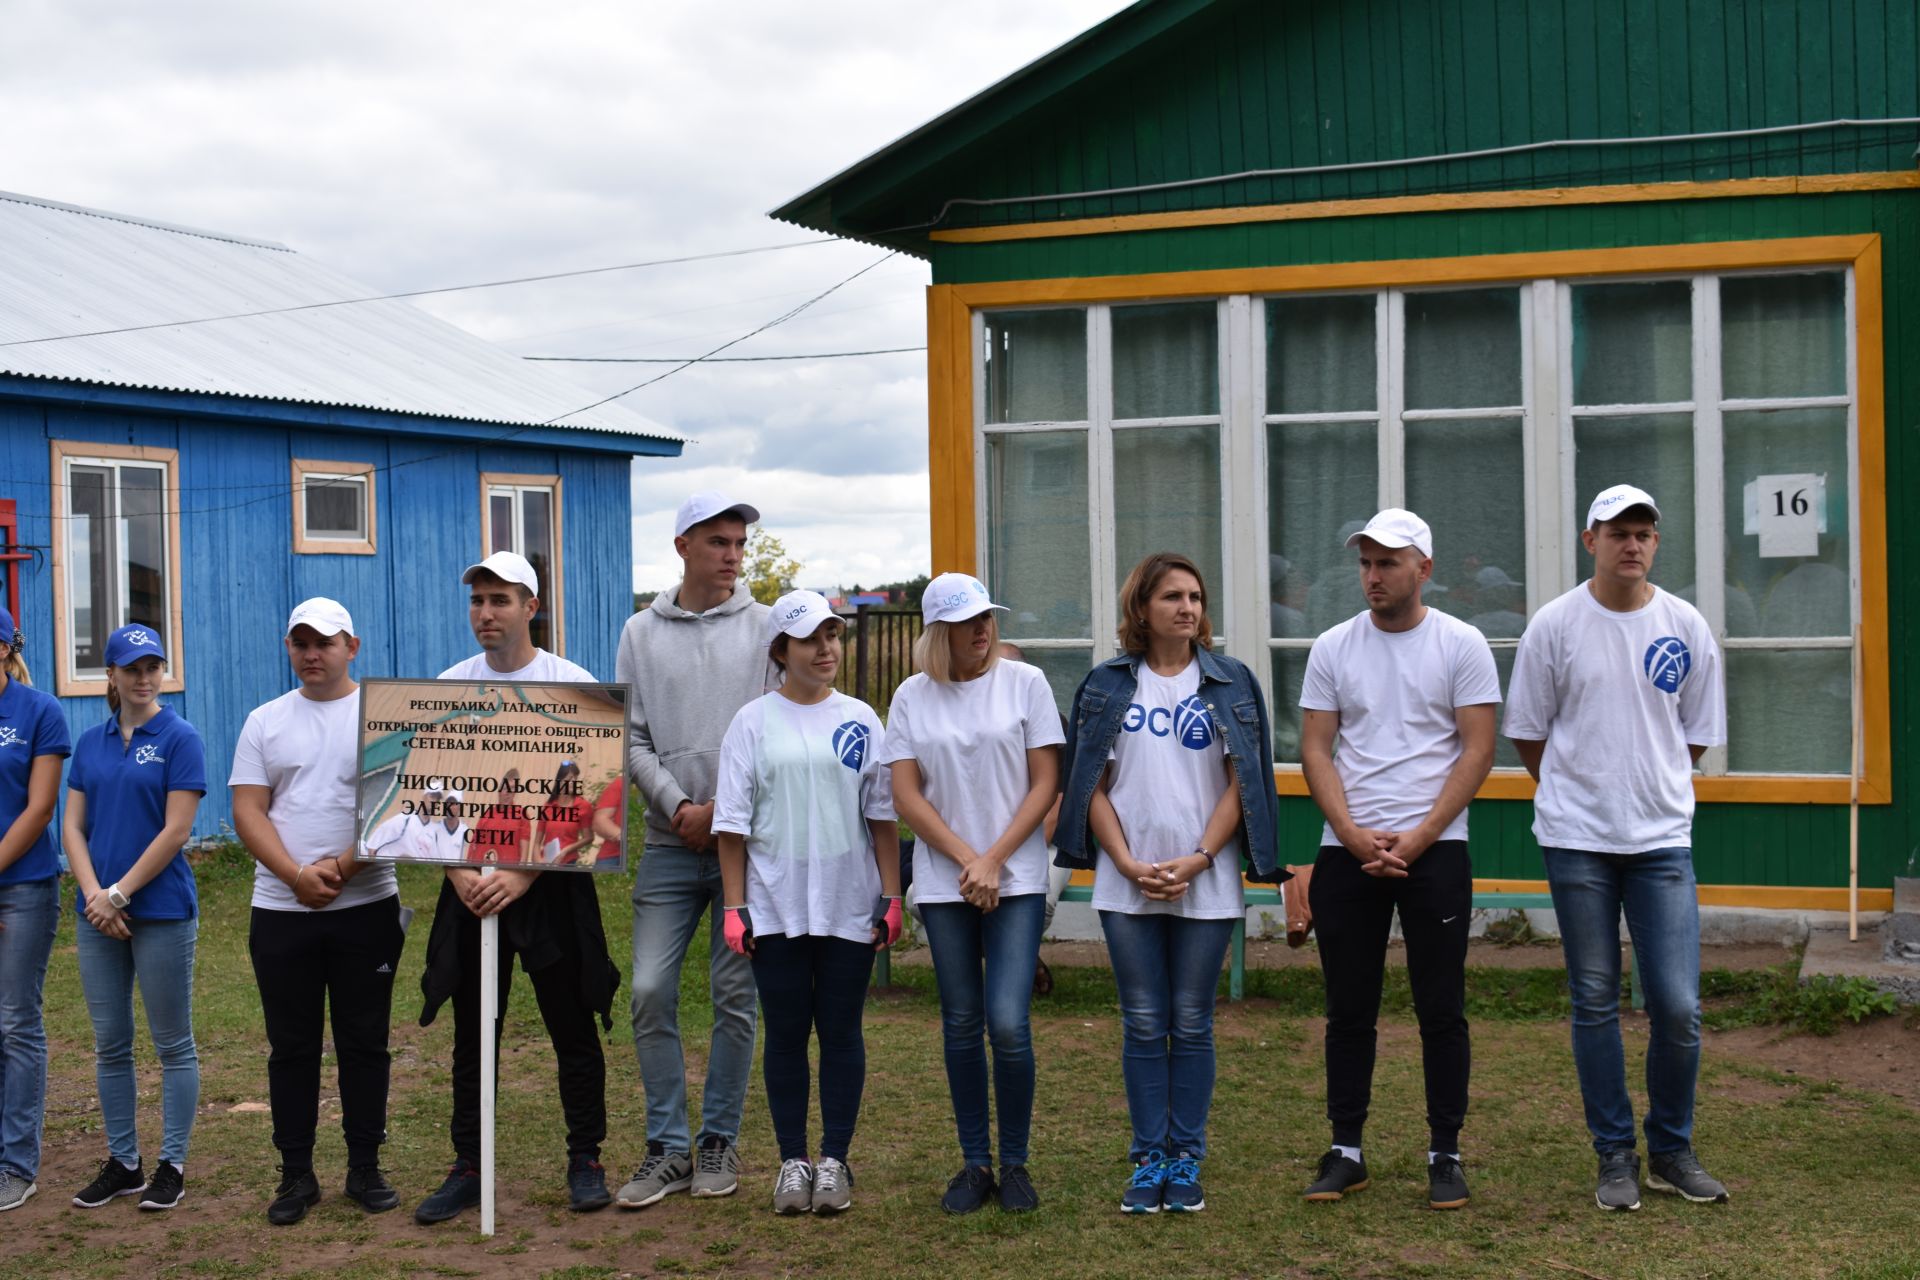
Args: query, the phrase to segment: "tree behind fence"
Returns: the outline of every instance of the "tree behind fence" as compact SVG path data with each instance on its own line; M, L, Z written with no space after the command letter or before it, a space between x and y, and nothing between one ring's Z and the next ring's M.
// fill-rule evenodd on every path
M862 605L848 623L841 667L835 684L839 690L869 703L884 719L895 691L914 671L912 646L924 627L920 610L916 608L890 608Z

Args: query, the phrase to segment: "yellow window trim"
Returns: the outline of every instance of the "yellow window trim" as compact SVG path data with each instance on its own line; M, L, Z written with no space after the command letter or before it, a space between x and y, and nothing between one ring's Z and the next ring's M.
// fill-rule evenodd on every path
M184 692L185 648L183 628L179 509L180 501L178 450L167 448L110 444L56 439L51 441L51 477L54 484L51 561L54 591L55 691L59 696L106 697L108 681L104 678L72 678L67 675L67 657L71 642L67 619L68 597L65 583L68 491L64 477L64 462L69 458L97 458L142 461L164 466L166 478L163 493L168 543L168 607L170 641L166 673L161 686L162 693Z
M543 583L542 602L548 610L552 629L552 651L556 656L565 657L564 560L562 529L562 478L557 474L537 474L482 472L480 476L481 560L491 553L491 512L488 490L494 485L548 488L553 494L553 561L548 576L550 581Z
M1886 497L1881 239L1875 234L1746 241L1160 273L1131 276L1071 277L928 287L928 363L931 539L935 569L978 572L975 509L972 312L986 307L1134 301L1244 293L1264 294L1639 274L1665 274L1806 266L1842 266L1854 269L1861 565L1861 647L1864 717L1864 767L1858 795L1862 804L1892 804L1886 542ZM1849 779L1830 776L1730 776L1696 780L1696 797L1708 803L1849 803ZM1480 798L1530 798L1532 785L1525 778L1502 774L1489 779Z
M377 555L377 505L376 496L377 468L373 463L328 461L294 458L291 463L293 522L293 549L296 554L338 554ZM309 538L305 532L305 477L314 473L328 475L361 476L365 481L367 508L367 537L363 540Z
M1421 195L1329 200L1072 219L932 231L929 238L937 243L972 244L1333 218L1518 208L1563 207L1684 200L1802 195L1920 188L1920 170L1750 178L1697 182L1673 182L1476 192L1450 192Z

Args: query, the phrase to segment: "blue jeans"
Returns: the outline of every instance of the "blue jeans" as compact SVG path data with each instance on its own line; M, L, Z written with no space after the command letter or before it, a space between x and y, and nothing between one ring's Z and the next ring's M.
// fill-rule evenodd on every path
M0 1171L9 1171L31 1182L38 1176L41 1149L48 1057L42 1006L43 983L58 922L60 897L58 876L0 885Z
M945 1064L963 1158L969 1166L992 1166L988 1119L988 1070L982 1035L992 1042L993 1090L999 1104L999 1142L1003 1167L1026 1164L1035 1088L1035 1062L1028 1014L1045 909L1045 894L1024 894L1002 898L996 910L984 913L966 902L923 904L921 909L941 1003Z
M108 939L83 918L76 922L77 960L95 1036L97 1087L111 1156L132 1167L141 1161L135 1118L137 1088L133 1060L133 990L137 977L151 1037L162 1066L162 1139L160 1160L183 1166L199 1097L199 1068L192 1028L192 984L198 920L129 920L131 940Z
M1697 894L1690 849L1670 847L1627 856L1552 848L1542 850L1563 943L1572 1003L1572 1047L1588 1123L1596 1152L1635 1147L1634 1115L1627 1089L1618 1015L1620 980L1619 922L1624 910L1650 1023L1646 1069L1648 1104L1645 1128L1649 1153L1658 1154L1689 1146L1700 1052L1699 929Z
M1233 930L1234 920L1195 920L1163 914L1134 915L1104 910L1100 914L1119 997L1123 1030L1123 1075L1133 1131L1130 1158L1136 1161L1151 1151L1204 1158L1207 1122L1215 1080L1214 1009L1220 971Z
M631 1006L634 1045L646 1096L647 1138L677 1152L691 1152L685 1061L677 1018L681 973L689 943L703 917L709 921L710 977L713 1031L703 1096L701 1139L713 1134L737 1142L755 1043L757 993L751 961L726 948L721 928L722 886L717 857L681 847L647 845L634 881Z

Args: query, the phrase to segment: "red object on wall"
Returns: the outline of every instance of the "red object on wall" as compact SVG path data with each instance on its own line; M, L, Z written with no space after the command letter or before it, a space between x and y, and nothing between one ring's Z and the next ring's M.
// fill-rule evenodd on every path
M18 531L15 500L0 499L0 576L4 576L6 605L17 625L24 631L24 623L21 617L19 594L19 575L13 566L30 558L31 552L18 550Z

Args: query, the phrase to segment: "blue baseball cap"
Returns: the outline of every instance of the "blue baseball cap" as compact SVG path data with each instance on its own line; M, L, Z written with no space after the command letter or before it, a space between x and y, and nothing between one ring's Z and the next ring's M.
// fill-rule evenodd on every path
M115 667L125 667L143 658L151 656L165 660L166 655L157 630L149 626L135 623L118 628L109 636L106 647L106 664Z

